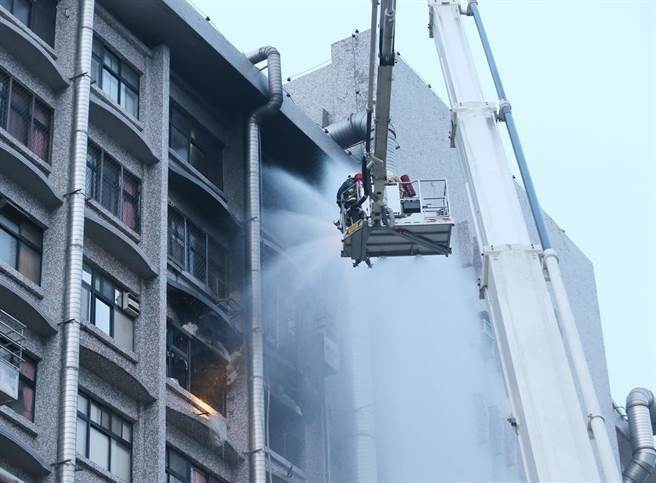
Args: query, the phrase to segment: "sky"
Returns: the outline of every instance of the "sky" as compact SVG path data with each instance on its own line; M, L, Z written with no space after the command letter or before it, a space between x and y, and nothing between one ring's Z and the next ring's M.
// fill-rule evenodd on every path
M653 192L656 180L656 3L651 0L479 0L480 9L513 111L536 188L543 207L594 264L612 395L621 404L632 387L647 386L656 392L656 319L653 300L656 296L656 196ZM370 0L192 0L195 4L236 47L245 52L267 44L276 46L282 53L283 77L295 77L330 60L330 44L369 27ZM417 73L446 100L443 77L434 44L428 37L426 0L397 0L397 25L396 48ZM472 42L489 99L497 100L478 43Z

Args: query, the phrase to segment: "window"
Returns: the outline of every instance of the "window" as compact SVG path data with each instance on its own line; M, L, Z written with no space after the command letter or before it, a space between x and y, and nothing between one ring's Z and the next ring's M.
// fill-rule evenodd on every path
M281 401L272 392L271 396L267 396L267 420L268 430L270 435L269 444L271 450L299 467L303 467L304 451L304 423L302 417L295 411Z
M125 295L123 290L118 287L107 277L85 264L83 269L81 307L81 321L92 324L113 338L120 347L129 350L133 350L134 328L134 320L122 311L122 302Z
M32 222L19 210L10 204L6 204L0 211L0 260L18 271L37 284L41 283L42 242L43 234L42 229Z
M55 27L56 19L56 0L0 0L0 5L13 14L17 19L50 45L54 46Z
M214 478L201 469L196 467L190 462L180 453L172 449L167 447L166 452L166 465L167 483L223 483L225 480Z
M112 101L121 107L133 117L138 118L139 114L139 93L140 77L138 73L114 53L95 36L93 41L92 62L92 80L96 82L99 89L103 91Z
M126 481L131 481L131 463L132 425L122 417L83 394L78 394L77 421L77 452L114 475Z
M221 189L223 181L223 145L195 120L181 110L173 101L170 110L170 127L169 146L178 158L194 167L213 184Z
M50 157L51 134L53 111L33 94L6 73L0 70L0 127L7 130L14 138L29 149L42 160L48 162Z
M227 270L227 250L176 210L170 207L168 217L168 258L197 279L206 284L219 299L224 299L228 297Z
M123 222L130 228L136 232L140 232L140 200L141 184L140 180L121 165L100 148L90 142L87 153L87 167L86 184L87 196L96 200L104 207Z
M19 387L17 400L9 403L8 406L17 413L34 422L35 393L36 377L36 362L30 357L23 354L23 360L20 364Z
M212 349L199 340L191 337L182 330L169 323L167 327L167 376L177 381L179 385L205 402L221 413L225 413L225 399L227 392L227 363Z

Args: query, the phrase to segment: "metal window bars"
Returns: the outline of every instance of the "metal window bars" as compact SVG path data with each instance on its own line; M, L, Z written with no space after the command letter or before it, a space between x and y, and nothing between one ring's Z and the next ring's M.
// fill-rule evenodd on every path
M20 366L23 361L23 353L25 341L24 333L25 325L20 322L11 315L0 309L0 404L8 402L17 399L18 393L19 376Z

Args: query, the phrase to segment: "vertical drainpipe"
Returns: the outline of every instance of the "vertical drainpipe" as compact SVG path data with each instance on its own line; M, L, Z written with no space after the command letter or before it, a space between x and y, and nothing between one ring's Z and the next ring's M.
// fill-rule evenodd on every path
M74 81L74 100L71 181L67 198L69 206L68 232L65 280L64 321L62 325L62 359L63 365L60 394L60 418L58 431L58 451L57 482L62 483L73 483L75 479L76 455L76 420L79 364L80 312L81 281L82 273L84 234L84 222L89 101L91 84L90 75L93 35L94 11L94 0L80 0L79 7L78 44Z
M247 125L247 201L247 267L250 285L249 290L251 311L250 315L249 394L249 439L250 479L251 483L266 483L266 447L263 345L262 306L261 243L261 137L260 124L279 111L283 101L280 54L274 47L266 46L246 55L250 62L254 64L267 60L268 66L269 101L255 110L249 117Z

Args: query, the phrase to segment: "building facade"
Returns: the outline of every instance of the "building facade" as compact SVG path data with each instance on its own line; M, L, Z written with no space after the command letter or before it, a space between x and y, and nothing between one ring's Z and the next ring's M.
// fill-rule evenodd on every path
M81 298L80 331L75 480L84 481L248 482L248 354L246 324L248 309L242 302L245 271L244 209L245 203L245 127L249 114L267 101L266 77L184 0L95 1L91 72L75 72L82 1L0 1L0 305L3 327L24 327L24 348L20 365L18 400L0 407L0 481L55 481L58 467L58 433L62 423L61 390L63 365L64 294L72 179L74 86L80 75L91 77L90 102L81 109L88 117L82 278L79 282ZM283 308L268 317L266 330L268 461L272 481L326 481L321 374L300 363L300 348L307 346L300 313ZM280 165L312 179L322 158L343 156L343 151L287 99L280 113L263 127L263 154L267 163ZM285 247L266 235L266 259L275 260ZM318 388L311 401L299 396L299 383ZM6 331L0 341L9 345Z

